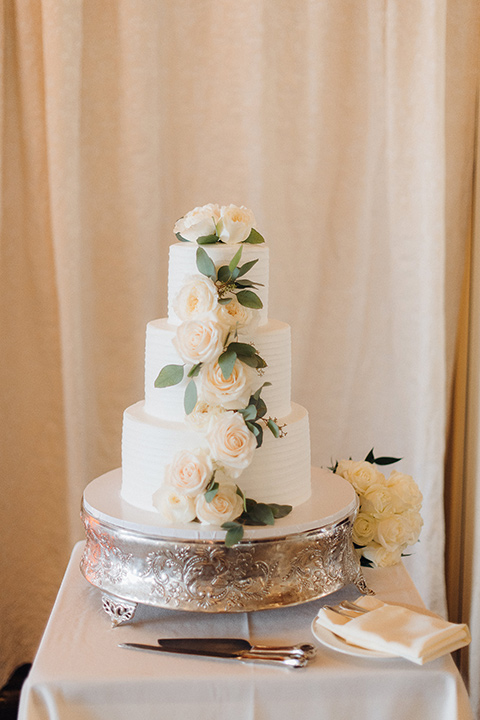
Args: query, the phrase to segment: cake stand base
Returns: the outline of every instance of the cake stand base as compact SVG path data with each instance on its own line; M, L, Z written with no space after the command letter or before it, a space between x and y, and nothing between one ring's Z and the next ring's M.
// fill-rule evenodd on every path
M223 542L224 531L189 525L182 534L178 528L151 527L153 513L138 511L120 499L121 470L106 474L89 485L84 494L81 513L86 533L86 543L80 569L87 580L102 591L103 606L115 626L133 619L138 604L200 612L246 612L295 605L323 597L353 582L361 593L369 593L351 539L352 527L358 505L355 493L351 494L351 486L342 479L327 472L317 484L312 480L313 491L310 509L329 498L328 515L316 522L297 512L297 522L265 528L248 528L241 543L228 549ZM333 495L331 483L336 485Z

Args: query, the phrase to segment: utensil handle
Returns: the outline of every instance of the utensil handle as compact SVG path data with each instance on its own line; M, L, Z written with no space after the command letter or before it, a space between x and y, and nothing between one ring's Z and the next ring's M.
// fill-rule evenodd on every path
M307 665L308 660L305 656L301 656L284 654L268 654L264 652L245 652L238 658L242 661L251 661L263 663L278 664L282 664L294 668L301 668Z

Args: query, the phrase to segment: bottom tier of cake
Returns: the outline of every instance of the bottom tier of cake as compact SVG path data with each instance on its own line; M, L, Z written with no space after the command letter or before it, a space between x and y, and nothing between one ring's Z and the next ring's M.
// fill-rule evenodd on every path
M86 534L86 544L81 566L85 578L103 593L104 606L115 624L131 618L137 603L170 609L209 612L242 612L300 604L329 594L353 582L361 592L368 592L351 539L352 526L358 507L357 497L351 485L342 478L324 470L312 468L312 495L309 502L297 508L288 516L267 527L248 527L241 543L229 549L224 545L225 531L220 528L193 523L164 527L159 524L158 515L129 505L120 495L121 469L115 470L93 481L85 490L82 511Z

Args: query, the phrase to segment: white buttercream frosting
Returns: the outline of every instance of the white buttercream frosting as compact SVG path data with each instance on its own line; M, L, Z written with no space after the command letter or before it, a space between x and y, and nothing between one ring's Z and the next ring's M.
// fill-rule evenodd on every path
M177 385L165 388L155 388L155 380L161 368L169 364L183 364L183 360L178 353L173 342L177 328L169 324L165 318L148 323L146 333L145 372L145 411L158 418L180 421L185 417L183 401L185 390L188 380L186 371L183 381ZM268 364L262 376L255 373L253 377L254 391L265 382L270 382L271 386L265 387L262 393L270 414L277 417L288 415L290 411L291 383L291 336L289 324L270 319L267 324L260 327L250 335L241 335L241 342L253 342L260 355Z
M173 457L180 451L208 447L207 436L194 431L184 423L157 419L145 412L144 401L127 408L124 414L122 449L122 497L131 504L146 510L153 510L152 496L163 482L166 467L170 465ZM256 449L251 463L235 481L246 495L260 502L272 502L297 506L309 499L311 488L310 478L311 472L309 424L307 410L293 402L290 414L278 420L286 425L286 437L276 439L266 430L262 446Z

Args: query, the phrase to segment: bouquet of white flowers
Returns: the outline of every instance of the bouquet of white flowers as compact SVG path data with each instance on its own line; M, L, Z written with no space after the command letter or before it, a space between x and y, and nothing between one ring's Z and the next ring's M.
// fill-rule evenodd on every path
M352 539L361 559L361 565L383 567L397 564L408 546L412 545L418 541L423 522L420 512L423 498L421 492L412 477L393 470L388 478L375 466L382 466L398 462L399 458L383 457L374 458L373 448L364 461L340 460L332 469L351 483L359 496L360 506L353 527Z

